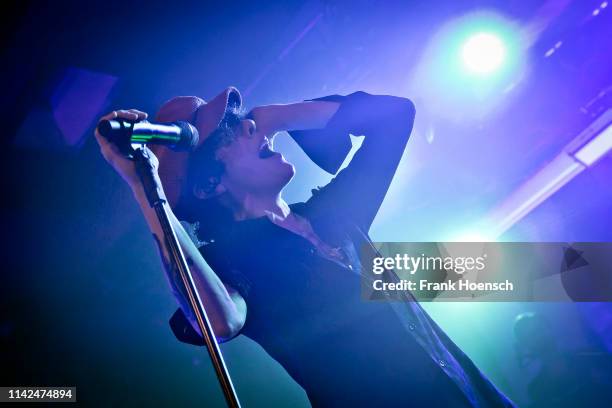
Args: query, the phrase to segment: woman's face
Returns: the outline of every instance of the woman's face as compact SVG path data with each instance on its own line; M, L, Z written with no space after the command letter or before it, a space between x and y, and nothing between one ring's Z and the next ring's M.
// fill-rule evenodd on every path
M236 130L238 137L227 146L220 148L217 153L217 157L225 164L225 171L220 180L225 190L231 194L234 198L239 199L248 195L265 197L278 195L284 187L292 178L295 172L293 165L287 162L281 154L272 150L272 144L268 137L258 132L254 121L249 119L243 119Z

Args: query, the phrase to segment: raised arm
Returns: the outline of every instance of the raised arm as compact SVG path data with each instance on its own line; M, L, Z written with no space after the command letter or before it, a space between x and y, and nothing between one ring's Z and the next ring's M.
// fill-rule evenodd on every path
M254 109L252 115L256 122L261 120L265 129L287 130L304 151L317 165L331 174L335 174L351 149L349 134L366 137L347 168L343 170L313 198L312 203L351 218L367 231L376 215L390 185L411 132L415 114L415 107L409 99L385 95L372 95L361 91L345 96L333 95L306 102L287 105L271 105Z
M170 218L174 229L195 281L198 292L206 310L216 336L221 341L231 338L237 334L244 324L246 317L246 304L238 292L222 282L206 262L185 230L172 212ZM180 276L170 261L169 251L163 239L163 233L154 211L149 205L139 178L136 173L133 162L125 158L116 147L96 131L95 136L100 146L101 152L104 157L129 185L158 246L164 268L173 292L186 316L197 333L201 334L186 296ZM101 119L113 119L117 117L133 120L142 120L147 117L146 113L131 109L115 111L107 115ZM152 160L157 160L151 151Z
M287 131L314 163L324 170L331 174L335 174L344 160L351 148L351 143L347 133L345 138L329 138L325 129L340 108L341 96L336 100L332 99L328 100L307 101L281 105L268 105L255 108L246 116L255 121L258 131L266 135L272 135L277 132Z
M256 122L258 130L266 134L272 134L276 132L283 131L310 129L323 129L339 108L340 104L336 102L318 101L307 101L298 103L269 105L257 107L250 112L248 116Z

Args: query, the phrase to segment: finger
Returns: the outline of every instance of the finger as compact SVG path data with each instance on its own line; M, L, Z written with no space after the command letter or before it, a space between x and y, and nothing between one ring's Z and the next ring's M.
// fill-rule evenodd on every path
M96 129L94 133L96 139L100 147L102 147L109 143L107 139L102 136Z
M109 143L108 142L105 138L100 135L96 126L95 131L94 129L94 134L98 142L101 146L105 143ZM100 118L99 122L103 120L111 120L116 118L117 116L117 111L113 111L105 115Z
M100 118L100 120L109 120L113 119L117 117L117 111L113 111Z
M117 116L124 119L133 120L138 120L138 114L130 111L131 110L119 110L115 112L117 112Z
M110 144L110 141L99 133L97 126L96 127L94 131L94 135L98 143L101 148L105 146ZM109 119L105 119L105 117L104 117L99 120L109 120L113 117L109 117Z
M134 109L129 109L125 110L115 110L100 118L100 120L110 120L114 119L119 118L127 119L133 121L138 121L146 119L149 115L147 113ZM107 139L100 134L96 127L94 134L100 146L101 147L109 145L113 145Z
M106 153L109 153L113 151L113 149L114 145L104 137L102 136L97 132L95 132L95 137L98 143L100 150L106 158Z
M146 112L140 111L136 109L129 109L128 111L137 115L137 120L143 120L147 118L148 116L148 114Z

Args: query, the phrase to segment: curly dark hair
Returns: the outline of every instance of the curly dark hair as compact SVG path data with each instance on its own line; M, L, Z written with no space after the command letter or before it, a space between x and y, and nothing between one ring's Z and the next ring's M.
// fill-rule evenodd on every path
M199 199L193 195L193 187L203 188L205 192L212 193L216 188L225 169L224 163L217 158L217 153L219 149L232 143L238 136L238 129L241 122L245 117L244 110L229 105L223 118L215 130L208 136L199 149L192 153L192 158L189 162L187 173L187 191L183 193L184 198L180 206L182 217L186 222L199 222L198 238L203 241L210 241L218 237L233 220L233 216L230 210L219 202L217 196L205 199Z

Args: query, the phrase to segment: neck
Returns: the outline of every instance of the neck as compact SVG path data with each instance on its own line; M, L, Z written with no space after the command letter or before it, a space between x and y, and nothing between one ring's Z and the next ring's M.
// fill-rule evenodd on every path
M240 201L236 200L233 204L234 219L238 221L265 216L272 222L277 225L296 234L301 236L309 241L314 245L318 247L325 245L320 239L314 231L309 221L292 212L288 204L279 195L267 198L251 196L246 196Z
M289 206L281 197L279 193L277 196L264 198L250 195L244 197L239 201L234 201L232 206L235 220L238 221L266 216L271 221L281 227L299 235L307 239L315 244L318 240L309 222L291 211Z
M290 213L289 205L285 202L279 194L265 197L260 196L248 195L233 203L232 207L234 216L234 219L238 221L252 218L256 218L264 216L273 217L279 219L284 219L288 217Z

